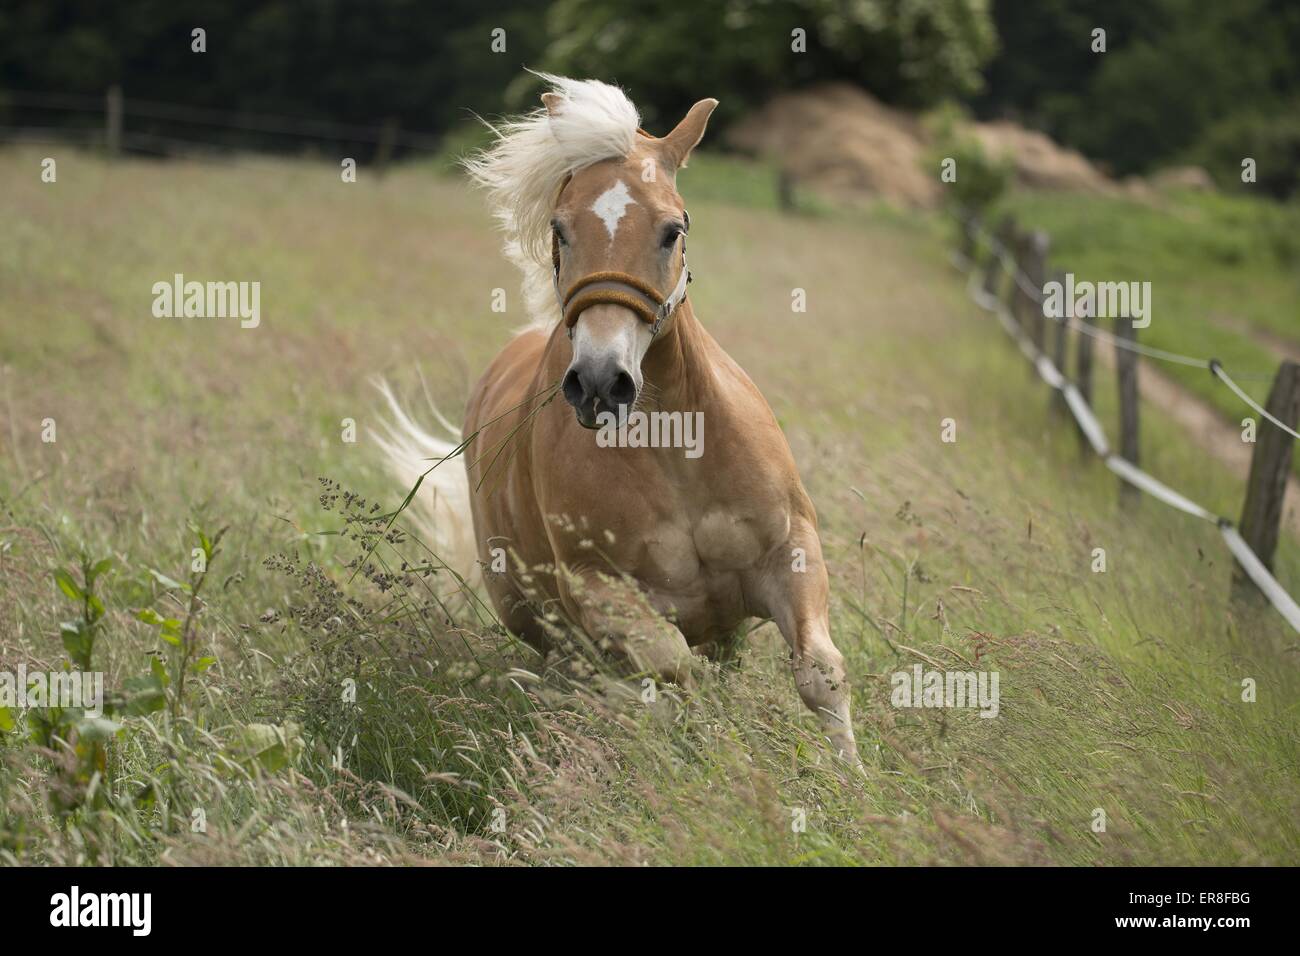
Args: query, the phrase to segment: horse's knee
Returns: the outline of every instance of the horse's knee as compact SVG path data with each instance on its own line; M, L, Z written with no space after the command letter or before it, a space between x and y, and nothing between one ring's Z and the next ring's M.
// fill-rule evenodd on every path
M682 634L673 624L656 613L642 592L628 581L597 577L568 582L560 594L567 609L588 637L598 643L606 641L613 650L627 660L635 671L651 675L658 680L689 686L693 683L692 673L693 655Z
M669 622L662 622L662 627L653 628L649 633L634 633L614 642L638 671L648 672L662 680L675 683L688 688L694 684L692 668L695 658L682 635Z

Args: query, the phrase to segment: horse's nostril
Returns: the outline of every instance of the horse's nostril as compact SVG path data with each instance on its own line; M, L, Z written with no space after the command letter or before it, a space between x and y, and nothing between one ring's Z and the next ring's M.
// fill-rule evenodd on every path
M564 378L562 385L562 389L565 399L571 406L578 407L582 404L585 394L577 369L570 368Z
M636 387L632 378L626 371L619 371L616 376L609 390L608 397L611 403L616 406L631 405L636 399Z

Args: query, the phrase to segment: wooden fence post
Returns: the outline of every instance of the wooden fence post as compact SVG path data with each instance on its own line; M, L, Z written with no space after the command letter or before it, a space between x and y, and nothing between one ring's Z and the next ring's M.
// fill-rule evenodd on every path
M988 294L996 297L998 284L1002 273L1002 264L997 250L991 247L989 251L989 258L985 268L984 291ZM1008 249L1013 248L1013 242L1016 231L1016 226L1014 217L1008 214L1003 217L993 235L1000 242Z
M1013 251L1014 269L1010 275L1007 292L1007 307L1012 317L1023 331L1031 319L1026 315L1023 291L1016 279L1015 270L1023 271L1025 262L1029 254L1029 247L1032 235L1030 232L1021 232L1017 229L1010 243L1010 247Z
M123 129L123 94L120 86L114 85L108 89L106 94L105 141L108 155L115 158L120 155Z
M1040 353L1046 351L1045 322L1042 306L1037 297L1041 295L1046 280L1047 268L1046 262L1050 241L1048 233L1036 229L1027 236L1021 269L1034 293L1020 288L1028 334Z
M1092 408L1092 380L1093 336L1081 330L1076 334L1075 367L1074 383L1080 395L1089 407ZM1081 426L1078 431L1082 451L1086 454L1092 453L1092 446ZM1063 316L1061 323L1062 335L1069 329L1066 323L1070 320Z
M1262 420L1257 423L1256 440L1239 528L1241 536L1270 572L1273 566L1288 478L1291 468L1294 440L1292 436L1269 422ZM1288 360L1282 362L1275 377L1266 406L1269 413L1293 429L1300 418L1300 365ZM1233 581L1233 596L1254 592L1254 585L1241 569L1236 568Z
M794 192L794 179L788 168L783 163L778 169L777 174L776 189L778 206L782 213L792 213L796 211L796 202Z
M974 212L965 207L960 207L957 212L957 220L959 232L958 243L959 253L966 264L973 268L974 264L975 244L974 229L978 222L978 219Z
M387 117L382 123L373 162L376 179L381 178L385 173L394 152L399 126L399 120L394 117Z
M1137 337L1130 317L1117 317L1115 321L1117 378L1119 390L1120 427L1119 456L1135 465L1139 464L1138 428L1139 424L1138 357L1136 351L1123 347L1125 343L1135 342ZM1120 500L1123 507L1135 507L1140 499L1140 491L1121 479L1120 488Z
M1053 363L1063 377L1069 377L1066 366L1067 356L1067 341L1068 327L1063 316L1049 319L1044 314L1043 303L1036 303L1039 320L1049 326L1051 331L1051 348L1050 352ZM1068 415L1068 408L1063 391L1054 388L1050 404L1053 414L1060 415ZM1064 272L1058 271L1052 277L1064 287L1065 277ZM1039 288L1041 293L1042 284Z
M1006 284L1006 311L1010 312L1016 324L1024 328L1024 311L1022 307L1021 288L1015 281L1015 271L1008 273L1008 284ZM1013 228L1006 244L1011 253L1011 260L1015 264L1013 268L1020 268L1024 260L1024 249L1030 239L1030 235Z

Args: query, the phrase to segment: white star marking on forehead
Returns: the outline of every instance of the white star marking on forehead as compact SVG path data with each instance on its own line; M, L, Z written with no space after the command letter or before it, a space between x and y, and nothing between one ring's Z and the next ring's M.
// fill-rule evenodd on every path
M635 205L636 201L631 197L627 187L624 182L620 180L602 194L593 204L591 208L603 221L612 242L614 238L620 221L624 215L628 205Z

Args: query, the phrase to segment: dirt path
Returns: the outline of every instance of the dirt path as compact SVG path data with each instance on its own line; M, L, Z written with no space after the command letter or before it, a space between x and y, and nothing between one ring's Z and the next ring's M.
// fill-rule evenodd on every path
M1271 351L1280 359L1286 359L1300 363L1300 343L1266 329L1253 326L1243 320L1218 314L1210 317L1217 325L1253 340L1261 346Z

